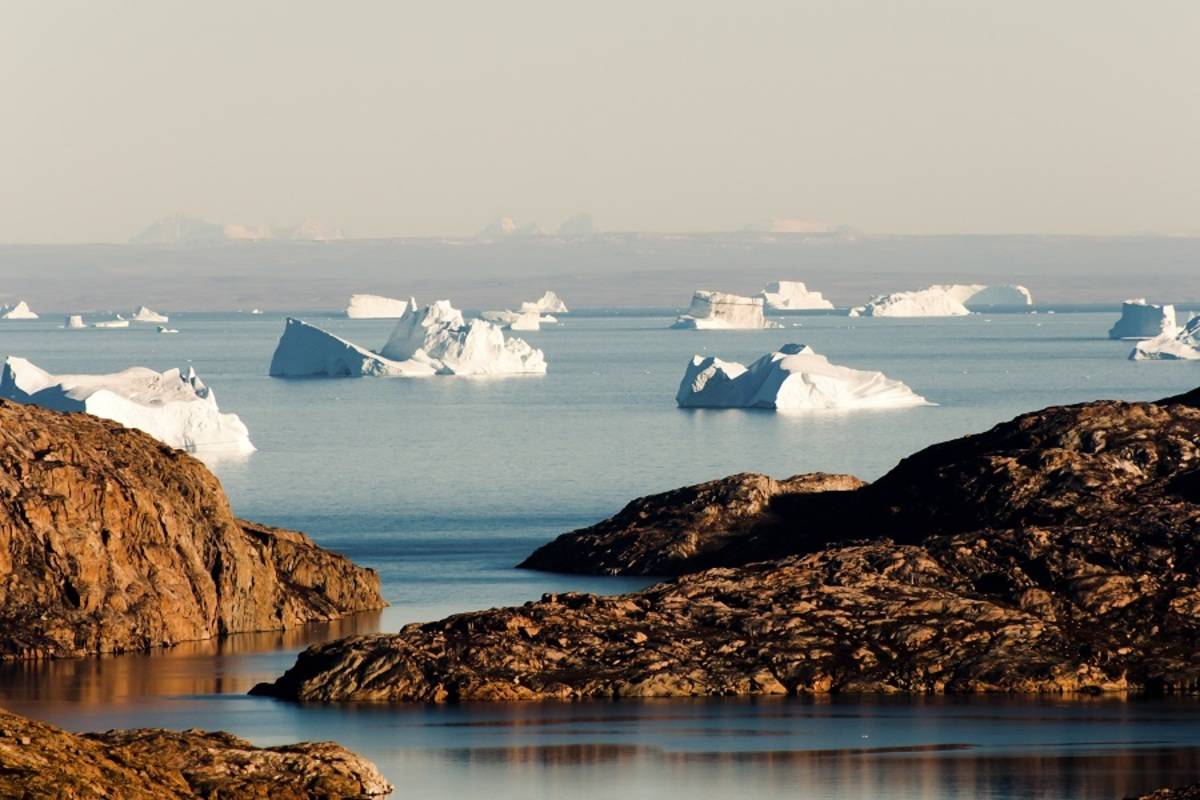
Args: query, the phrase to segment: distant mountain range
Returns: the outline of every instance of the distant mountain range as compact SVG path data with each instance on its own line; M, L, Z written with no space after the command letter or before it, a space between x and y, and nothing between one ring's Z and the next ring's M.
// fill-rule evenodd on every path
M130 239L132 244L191 244L239 241L285 240L294 241L321 241L340 240L346 237L341 229L316 220L307 220L296 225L273 228L263 225L254 226L234 223L225 223L180 215L173 215L156 221Z

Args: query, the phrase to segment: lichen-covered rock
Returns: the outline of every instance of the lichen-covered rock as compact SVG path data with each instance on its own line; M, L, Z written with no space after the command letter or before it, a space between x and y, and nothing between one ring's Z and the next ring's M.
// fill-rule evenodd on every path
M319 547L302 534L236 520L217 479L200 462L137 431L82 413L65 414L0 400L0 658L46 658L138 650L238 632L280 629L383 606L377 574Z
M346 800L384 796L393 789L371 763L330 742L259 748L227 733L192 730L175 732L158 729L119 730L78 735L0 710L0 796L31 799L84 800L119 797L128 800L189 800L220 797L224 800L309 800L339 798Z

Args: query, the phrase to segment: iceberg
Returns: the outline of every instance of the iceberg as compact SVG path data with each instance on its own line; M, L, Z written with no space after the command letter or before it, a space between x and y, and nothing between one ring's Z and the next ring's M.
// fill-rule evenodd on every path
M159 334L176 334L180 332L176 329L170 328L164 325L160 325L156 327Z
M570 313L565 304L558 296L555 292L547 290L538 300L523 302L520 311L534 311L547 314L562 313Z
M713 357L694 356L688 366L676 396L677 405L686 408L754 408L784 411L819 410L881 409L932 405L902 382L888 378L882 372L858 370L833 364L806 345L788 344L752 363L749 367Z
M114 374L52 375L23 358L11 356L6 359L0 379L0 397L65 412L84 412L142 430L169 446L193 452L249 453L254 450L246 427L236 414L220 414L214 392L204 385L192 368L185 374L176 368L161 373L142 367L134 367Z
M249 313L252 315L262 315L263 313L262 309L257 308L253 308Z
M346 317L358 319L400 318L407 309L407 301L371 294L352 294L345 311Z
M388 359L301 320L288 317L285 322L285 330L278 343L269 368L269 375L273 377L300 377L317 376L340 377L381 376L398 377L425 376L434 374L432 367L416 361L396 361Z
M168 317L152 310L145 306L139 306L133 313L130 319L133 322L160 323L166 323L170 320Z
M688 312L678 317L671 327L679 329L715 330L738 329L761 329L782 327L781 325L765 320L763 313L764 302L762 297L744 297L726 293L704 290L699 290L694 293Z
M516 312L509 310L502 311L486 311L481 313L481 318L505 329L521 331L535 331L540 330L540 323L547 320L551 322L557 321L552 317L543 317L537 310L531 310Z
M1136 344L1130 355L1131 360L1200 360L1200 314L1191 317L1183 327L1173 331L1165 332L1151 339L1141 341Z
M40 317L32 311L26 301L21 300L14 306L1 309L4 313L0 314L0 319L11 320L35 320Z
M82 315L70 315L65 319L64 327L68 329L82 329L86 327Z
M1166 335L1173 335L1178 329L1175 308L1172 304L1158 305L1149 303L1143 298L1127 299L1123 302L1121 317L1108 332L1109 339L1150 339Z
M1033 304L1032 295L1027 288L1019 285L937 284L921 290L898 292L874 297L864 305L850 309L849 316L929 317L962 316L970 314L972 308L982 308L998 306L1025 306Z
M102 321L93 323L92 328L106 329L128 328L130 324L129 320L125 319L118 314L113 320Z
M766 308L777 310L830 309L834 308L833 304L824 298L820 292L808 290L804 282L792 281L776 281L768 284L760 294L764 301Z

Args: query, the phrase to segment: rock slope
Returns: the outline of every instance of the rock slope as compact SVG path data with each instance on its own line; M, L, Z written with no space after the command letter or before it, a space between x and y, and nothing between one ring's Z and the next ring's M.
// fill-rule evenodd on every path
M0 400L0 658L46 658L138 650L238 632L280 629L383 606L377 574L319 547L303 535L235 519L217 479L200 462L139 432L83 413L66 414Z
M736 514L735 534L704 558L740 566L711 569L623 596L549 595L523 606L457 615L438 622L407 626L398 634L354 637L309 648L279 681L255 688L259 694L314 700L479 700L848 692L993 692L1191 691L1200 688L1200 663L1194 657L1200 637L1200 392L1155 403L1097 402L1027 414L985 433L934 446L908 458L878 482L853 491L776 494L758 525ZM653 513L687 517L686 502ZM647 544L664 536L651 528ZM637 551L626 541L622 557Z
M211 733L195 730L174 732L157 729L120 730L79 735L0 711L0 797L82 800L119 797L128 800L191 800L195 798L298 800L322 798L364 798L384 796L393 789L371 763L330 742L260 748L224 732Z

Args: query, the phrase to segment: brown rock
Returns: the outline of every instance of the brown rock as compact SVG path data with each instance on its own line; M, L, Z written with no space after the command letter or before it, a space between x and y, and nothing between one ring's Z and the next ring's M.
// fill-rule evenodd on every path
M79 735L0 711L0 796L35 799L78 800L120 797L129 800L193 800L197 798L299 800L322 798L364 798L384 796L393 790L371 763L330 742L260 748L224 732L211 733L195 730L174 732L157 729L121 730Z
M1129 800L1200 800L1200 782L1189 786L1177 788L1165 789L1161 789L1136 797Z
M0 658L43 658L138 650L238 632L280 629L383 606L377 574L319 547L302 534L237 520L217 480L200 462L141 433L85 414L64 414L0 400Z

